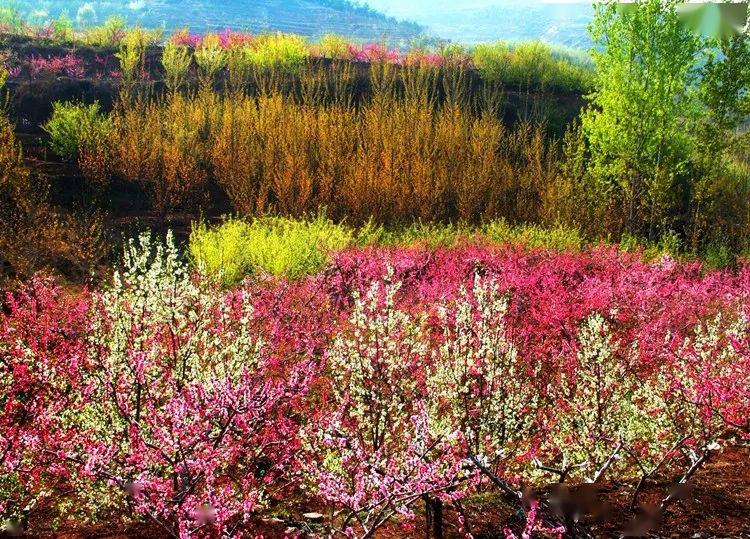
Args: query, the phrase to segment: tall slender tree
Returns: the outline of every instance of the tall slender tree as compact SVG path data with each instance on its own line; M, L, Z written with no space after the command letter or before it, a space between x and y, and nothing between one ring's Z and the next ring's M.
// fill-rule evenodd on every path
M582 117L582 128L591 153L590 180L599 183L609 202L609 211L618 214L617 221L624 232L645 235L653 239L668 226L670 200L677 196L676 188L687 171L692 142L688 127L693 124L700 112L697 88L700 76L701 39L680 23L676 0L640 0L634 4L626 5L609 2L598 4L590 30L594 43L592 53L596 68L596 89L588 96L589 105Z

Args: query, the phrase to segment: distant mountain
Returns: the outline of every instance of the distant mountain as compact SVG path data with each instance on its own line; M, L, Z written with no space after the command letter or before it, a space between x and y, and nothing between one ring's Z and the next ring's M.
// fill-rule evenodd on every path
M380 40L387 37L389 41L409 40L423 33L424 28L417 24L387 16L362 3L344 0L94 0L13 0L24 16L33 22L42 23L65 13L79 26L99 24L112 14L120 14L126 17L129 23L151 26L164 25L168 30L189 26L191 31L198 32L228 28L248 30L255 33L276 31L291 32L313 37L330 32L338 33L364 40Z
M293 32L312 37L332 32L367 41L387 39L391 42L405 42L423 34L466 44L498 40L523 40L536 39L577 48L587 48L590 44L586 28L594 15L590 0L412 0L9 0L11 4L19 7L23 15L33 22L42 23L65 13L79 26L101 24L109 15L122 14L131 22L149 26L163 25L169 30L186 26L195 32L228 28L248 30L252 32L278 31Z
M534 0L368 0L370 6L391 16L412 20L427 27L429 32L442 38L469 44L486 41L539 39L552 43L580 48L588 48L590 44L587 28L593 17L592 1L572 0L568 1Z

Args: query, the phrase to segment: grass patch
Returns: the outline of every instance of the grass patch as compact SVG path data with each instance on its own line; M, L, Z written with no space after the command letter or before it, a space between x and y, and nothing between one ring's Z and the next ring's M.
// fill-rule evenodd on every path
M189 248L191 257L197 267L209 274L218 276L226 287L237 284L245 277L260 271L277 276L285 276L293 279L304 275L317 273L328 261L330 252L344 248L353 242L352 230L328 219L323 212L309 220L296 220L280 217L257 218L248 222L238 219L229 219L217 227L210 227L203 223L195 225L191 234Z

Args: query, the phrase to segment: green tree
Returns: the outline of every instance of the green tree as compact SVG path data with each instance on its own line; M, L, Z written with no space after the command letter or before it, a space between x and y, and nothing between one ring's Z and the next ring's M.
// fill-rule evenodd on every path
M589 104L582 116L582 129L591 156L586 180L598 184L596 191L605 193L604 211L614 215L615 232L645 235L652 239L670 228L670 207L679 197L679 189L688 173L693 141L688 127L694 124L701 110L697 88L700 77L701 38L682 26L676 8L677 0L640 0L628 7L612 2L598 4L595 9L595 17L590 29L594 43L592 54L596 69L596 89L588 96Z
M74 39L73 23L66 12L62 12L58 18L51 22L53 40L58 43L65 43L72 42Z
M750 115L750 36L743 34L707 43L707 54L700 87L700 97L703 108L703 114L694 130L696 137L696 148L693 167L694 178L690 200L689 227L686 235L693 250L710 249L723 246L737 250L745 247L742 242L746 236L750 206L748 199L750 195L750 167L744 153L747 144L748 134L742 127Z
M730 144L739 127L750 115L750 36L743 34L732 38L713 42L704 67L701 88L701 100L705 107L705 114L702 122L706 131L702 139L705 145L714 152L721 152Z

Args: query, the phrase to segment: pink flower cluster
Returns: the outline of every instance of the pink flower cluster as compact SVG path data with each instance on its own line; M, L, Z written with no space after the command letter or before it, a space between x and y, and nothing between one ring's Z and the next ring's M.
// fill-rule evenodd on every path
M252 34L244 32L238 32L230 29L226 29L218 33L219 40L222 47L226 49L229 49L235 46L240 46L252 42L253 38Z
M225 49L230 49L235 46L239 46L250 43L253 39L253 35L249 33L235 31L227 28L217 33L219 40L220 46ZM175 44L195 48L201 45L205 37L205 34L194 33L190 33L186 31L182 31L174 34L170 40Z
M348 44L348 48L350 59L359 62L381 62L400 63L402 60L402 54L397 50L388 48L380 44L374 43L369 43L359 46L352 44Z
M257 277L236 290L222 291L211 278L190 274L175 256L130 256L130 267L103 290L69 295L49 280L36 279L6 298L0 337L0 516L20 518L28 508L99 499L101 511L128 510L182 537L247 534L275 506L292 497L329 504L340 518L327 524L352 537L368 536L391 518L413 519L413 505L426 499L457 500L487 480L469 463L478 462L511 485L538 477L535 461L555 466L587 459L598 473L627 479L654 460L680 465L678 448L708 448L728 435L750 436L750 334L746 302L750 291L750 271L704 273L698 264L644 263L639 257L604 248L582 253L560 253L470 244L448 249L367 248L340 252L322 273L297 281ZM560 535L560 522L547 522L533 504L522 537L539 530Z
M534 537L534 531L545 536L553 536L557 539L562 539L566 531L565 527L558 527L553 529L542 527L537 520L538 504L538 500L531 500L529 510L526 516L526 525L521 535L520 539L531 539ZM519 539L519 537L511 530L506 528L504 531L505 535L505 539Z
M190 33L187 31L182 31L174 34L171 38L171 40L174 44L179 45L191 47L197 47L202 42L203 38L203 34L194 33Z
M428 53L416 51L406 54L402 62L407 65L415 65L423 64L436 67L440 67L445 64L445 60L444 56L438 53Z
M84 78L86 73L86 67L83 59L73 54L68 54L61 57L52 57L32 56L28 63L31 75L35 77L45 74L49 74L59 76L65 76L71 78Z

